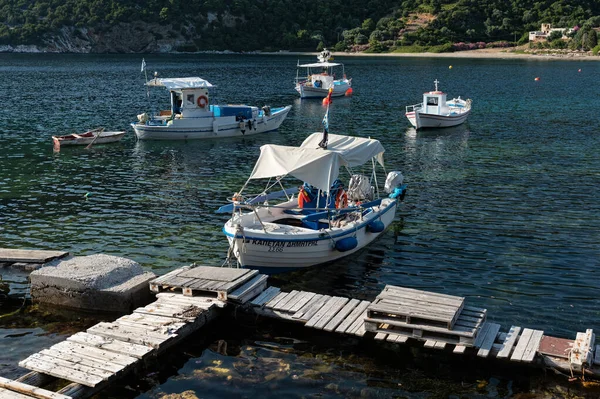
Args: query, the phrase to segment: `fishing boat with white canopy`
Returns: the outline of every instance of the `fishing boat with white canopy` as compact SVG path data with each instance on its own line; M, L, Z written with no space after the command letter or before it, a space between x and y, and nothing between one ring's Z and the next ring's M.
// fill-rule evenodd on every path
M333 89L332 94L333 97L348 95L352 95L352 89L351 87L352 79L347 79L345 74L344 65L341 63L329 62L333 59L329 50L325 49L318 55L318 63L300 64L297 65L297 75L295 81L295 90L299 93L301 98L326 98L331 87ZM336 79L335 72L341 72L342 79ZM305 68L305 76L300 76L301 68Z
M275 272L312 266L332 261L351 254L363 248L384 232L393 220L399 199L403 198L406 188L402 183L403 178L401 172L389 172L385 187L388 196L381 199L377 178L377 171L384 166L383 156L384 148L378 140L358 137L320 133L313 133L298 147L267 144L262 146L260 155L249 178L240 191L233 196L233 203L218 210L222 212L232 211L232 217L225 224L223 230L230 244L229 259L237 259L237 264L242 267L262 269ZM249 186L260 179L267 184L259 195L248 195ZM287 177L296 179L296 184L287 190L284 186ZM361 166L370 169L370 176L358 173ZM347 172L348 185L343 184L341 172ZM271 199L285 197L279 204L271 204ZM272 189L283 190L272 193Z
M155 115L150 116L146 113L138 115L138 121L131 124L138 139L143 140L182 140L251 135L276 130L285 119L292 106L273 108L266 106L259 108L255 106L241 105L212 105L210 99L210 91L214 86L204 79L197 77L173 78L155 78L145 83L149 86L165 87L170 93L170 109L160 111Z
M435 91L427 92L423 94L423 102L418 104L407 106L405 114L412 126L417 129L424 128L439 128L455 126L464 123L471 111L472 99L463 100L459 97L451 100L446 100L446 93L438 90L438 82L437 78L434 82L435 86Z

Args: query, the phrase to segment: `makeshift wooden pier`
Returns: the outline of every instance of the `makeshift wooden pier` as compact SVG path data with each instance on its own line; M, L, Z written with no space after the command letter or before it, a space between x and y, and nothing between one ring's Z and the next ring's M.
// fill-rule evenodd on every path
M16 249L0 248L0 266L20 266L24 265L41 267L43 264L55 259L65 258L70 253L62 251L40 250L28 250Z
M219 309L226 306L332 333L356 336L391 345L410 343L453 353L554 368L567 372L600 377L600 346L595 345L595 336L592 330L578 333L574 340L545 336L543 331L513 326L506 332L501 332L501 325L487 321L487 310L465 305L465 298L387 285L372 302L303 291L282 292L278 287L267 287L267 276L252 270L200 266L179 268L152 281L149 287L158 294L156 301L110 323L100 323L22 361L19 365L34 371L14 381L0 379L0 398L80 398L92 395L135 368L146 357L156 355L180 341L215 317ZM56 377L72 382L58 392L46 391L40 387Z

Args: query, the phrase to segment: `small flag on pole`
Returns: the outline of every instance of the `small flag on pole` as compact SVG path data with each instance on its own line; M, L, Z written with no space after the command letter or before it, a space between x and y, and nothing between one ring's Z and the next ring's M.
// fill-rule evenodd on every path
M328 132L329 126L329 107L326 112L322 121L323 127L324 127L324 131Z
M142 61L141 70L141 72L144 72L146 68L146 63L144 58Z

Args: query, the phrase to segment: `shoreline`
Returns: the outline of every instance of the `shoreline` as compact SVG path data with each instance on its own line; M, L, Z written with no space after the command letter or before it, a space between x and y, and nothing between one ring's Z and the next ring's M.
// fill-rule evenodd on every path
M478 49L476 50L468 50L449 53L432 53L428 52L420 53L363 53L331 52L333 57L378 57L433 58L448 58L471 59L509 59L540 60L547 61L551 60L574 61L600 61L600 56L595 56L585 52L577 53L573 52L569 53L549 53L518 53L510 50L502 49ZM273 52L271 53L258 53L261 54L272 54L307 55L318 55L318 52Z

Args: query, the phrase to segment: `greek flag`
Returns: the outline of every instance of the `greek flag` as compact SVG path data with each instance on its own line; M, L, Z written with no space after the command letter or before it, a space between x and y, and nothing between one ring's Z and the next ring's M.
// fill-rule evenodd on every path
M141 73L142 71L143 73L146 68L146 63L144 58L142 61L141 69Z

